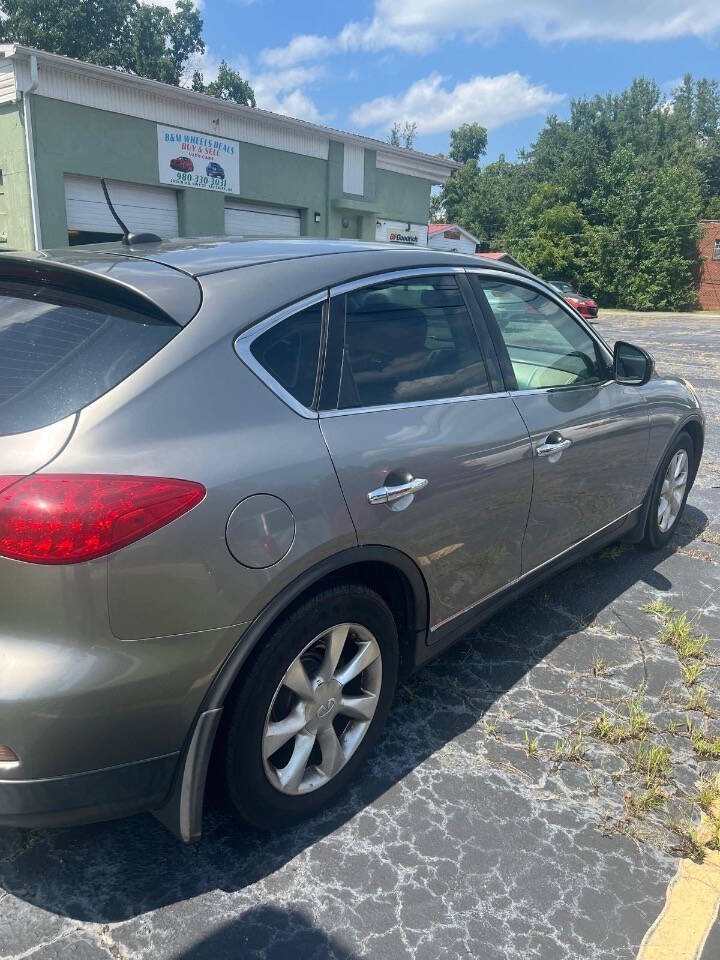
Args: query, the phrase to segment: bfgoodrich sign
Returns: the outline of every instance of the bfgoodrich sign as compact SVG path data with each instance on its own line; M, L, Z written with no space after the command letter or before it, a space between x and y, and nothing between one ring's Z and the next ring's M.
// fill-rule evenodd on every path
M184 187L190 187L229 193L239 193L239 142L179 128L157 125L159 182Z

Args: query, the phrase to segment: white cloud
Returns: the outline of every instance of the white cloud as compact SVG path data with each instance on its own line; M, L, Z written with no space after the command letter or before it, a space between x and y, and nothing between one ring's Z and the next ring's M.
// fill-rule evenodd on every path
M575 39L641 41L661 40L684 36L711 37L720 30L720 6L716 0L686 0L683 5L674 0L518 0L419 0L375 0L374 15L369 21L349 21L336 37L301 35L293 37L287 46L263 51L260 56L265 64L286 66L349 50L369 50L398 49L413 53L426 53L448 39L473 41L492 40L502 28L516 27L540 42L569 41Z
M396 121L417 122L420 134L444 132L465 122L477 121L491 130L524 117L543 113L564 99L563 95L551 92L543 85L535 85L519 73L512 73L496 76L476 76L451 88L444 86L446 78L434 73L415 82L403 93L397 96L383 96L364 103L351 112L350 120L359 127L385 127Z
M303 88L316 82L324 74L321 67L298 67L285 70L261 72L248 77L254 88L258 107L311 122L320 123L328 120L329 116L322 114Z
M285 70L261 71L255 72L244 57L236 57L229 65L249 81L254 90L257 106L262 109L317 123L327 122L332 116L322 114L304 88L317 82L324 75L324 68L317 66L292 68ZM194 71L199 69L206 84L217 78L220 60L212 51L207 50L202 54L194 55L188 62L183 80L183 86L189 86Z
M259 60L265 65L271 67L289 67L304 61L319 59L332 52L335 46L334 41L327 37L315 35L295 35L286 47L271 48L262 50L259 55Z

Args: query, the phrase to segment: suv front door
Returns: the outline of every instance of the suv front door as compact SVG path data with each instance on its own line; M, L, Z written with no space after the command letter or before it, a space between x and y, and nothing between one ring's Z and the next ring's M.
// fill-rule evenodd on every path
M429 591L431 628L438 628L520 575L522 541L530 504L532 481L532 455L527 431L514 403L505 392L492 348L482 351L478 335L488 337L482 325L476 328L463 293L464 288L481 325L483 321L463 273L446 269L409 272L370 278L332 290L330 325L319 421L361 544L388 545L412 557L423 572Z
M488 272L470 274L472 289L490 312L489 320L507 387L529 431L534 453L534 482L531 509L523 547L523 573L527 573L634 510L641 503L648 484L646 463L650 421L643 395L636 387L620 385L612 378L611 357L604 345L560 302L532 283L499 277Z

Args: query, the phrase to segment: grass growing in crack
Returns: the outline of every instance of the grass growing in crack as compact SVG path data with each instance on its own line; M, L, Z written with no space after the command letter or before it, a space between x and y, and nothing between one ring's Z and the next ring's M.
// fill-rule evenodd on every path
M639 738L643 737L650 727L650 716L644 708L644 696L640 691L635 697L628 701L629 724L631 732L635 738Z
M709 737L703 734L694 731L691 735L694 752L699 759L710 760L720 760L720 736Z
M669 616L675 612L674 608L660 600L656 600L644 605L642 609L646 612L659 617L664 618Z
M705 847L698 835L698 831L689 820L681 820L673 819L667 822L666 827L676 837L677 843L671 849L682 857L691 859L697 863L702 863L705 857Z
M667 799L666 793L661 789L659 785L655 784L640 794L636 795L630 792L624 798L626 819L637 818L641 818L663 806Z
M615 744L637 739L644 739L650 727L650 717L643 705L643 695L639 694L627 702L628 712L628 722L613 720L605 711L594 720L592 726L592 732L598 739Z
M597 656L593 656L592 661L591 670L593 677L601 677L607 674L608 670L608 666L605 660L601 657Z
M697 804L704 813L709 814L712 812L714 806L720 799L720 787L715 780L711 781L703 778L699 781L698 790Z
M599 739L611 743L619 743L630 739L628 724L613 721L604 710L603 713L595 718L592 725L592 733Z
M694 632L691 624L687 619L687 615L684 613L677 616L667 616L659 633L660 640L674 649L682 664L692 659L701 660L704 656L704 651L709 639L707 635L697 636Z
M681 668L683 679L683 683L687 688L691 687L697 683L702 675L703 667L702 663L697 661L685 664L681 664Z
M701 685L697 685L693 690L690 699L684 708L690 711L701 712L708 716L712 716L712 710L709 704L707 689Z
M629 544L621 543L616 543L606 548L600 552L599 559L615 560L630 550L631 548Z
M650 790L668 781L672 772L671 752L668 746L654 746L640 745L637 751L629 762L630 769L644 777L646 788Z
M705 846L709 849L716 851L720 849L720 819L713 816L709 816L704 826L705 835L704 840Z
M585 755L585 745L582 732L579 730L576 736L562 739L554 744L554 754L557 761L562 762L582 762Z
M525 731L525 742L527 755L530 757L537 757L539 748L538 745L538 738L530 738L528 731Z

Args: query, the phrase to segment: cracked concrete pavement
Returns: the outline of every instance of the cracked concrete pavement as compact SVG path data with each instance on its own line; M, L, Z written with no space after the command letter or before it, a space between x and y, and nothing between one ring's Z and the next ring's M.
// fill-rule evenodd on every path
M695 711L692 722L720 735L720 422L720 318L613 315L601 318L597 327L610 341L622 337L649 347L661 370L686 375L700 392L708 419L705 459L673 549L651 554L636 548L610 549L572 568L517 602L401 686L385 735L363 776L337 808L300 828L268 837L239 830L216 803L206 812L204 840L193 847L182 846L148 815L107 824L53 831L0 830L0 958L51 960L282 958L332 958L533 960L631 960L659 912L683 842L669 822L693 811L688 800L700 775L713 776L720 764L698 760L686 730L687 698L676 653L658 640L659 621L642 607L659 598L693 618L698 631L709 635L703 678L713 716ZM593 719L603 712L623 718L628 700L639 695L651 727L647 742L670 747L673 765L660 808L643 817L629 818L627 796L643 787L631 767L638 743L609 744L593 736ZM720 956L720 933L712 931L703 957ZM574 743L580 756L568 760Z

